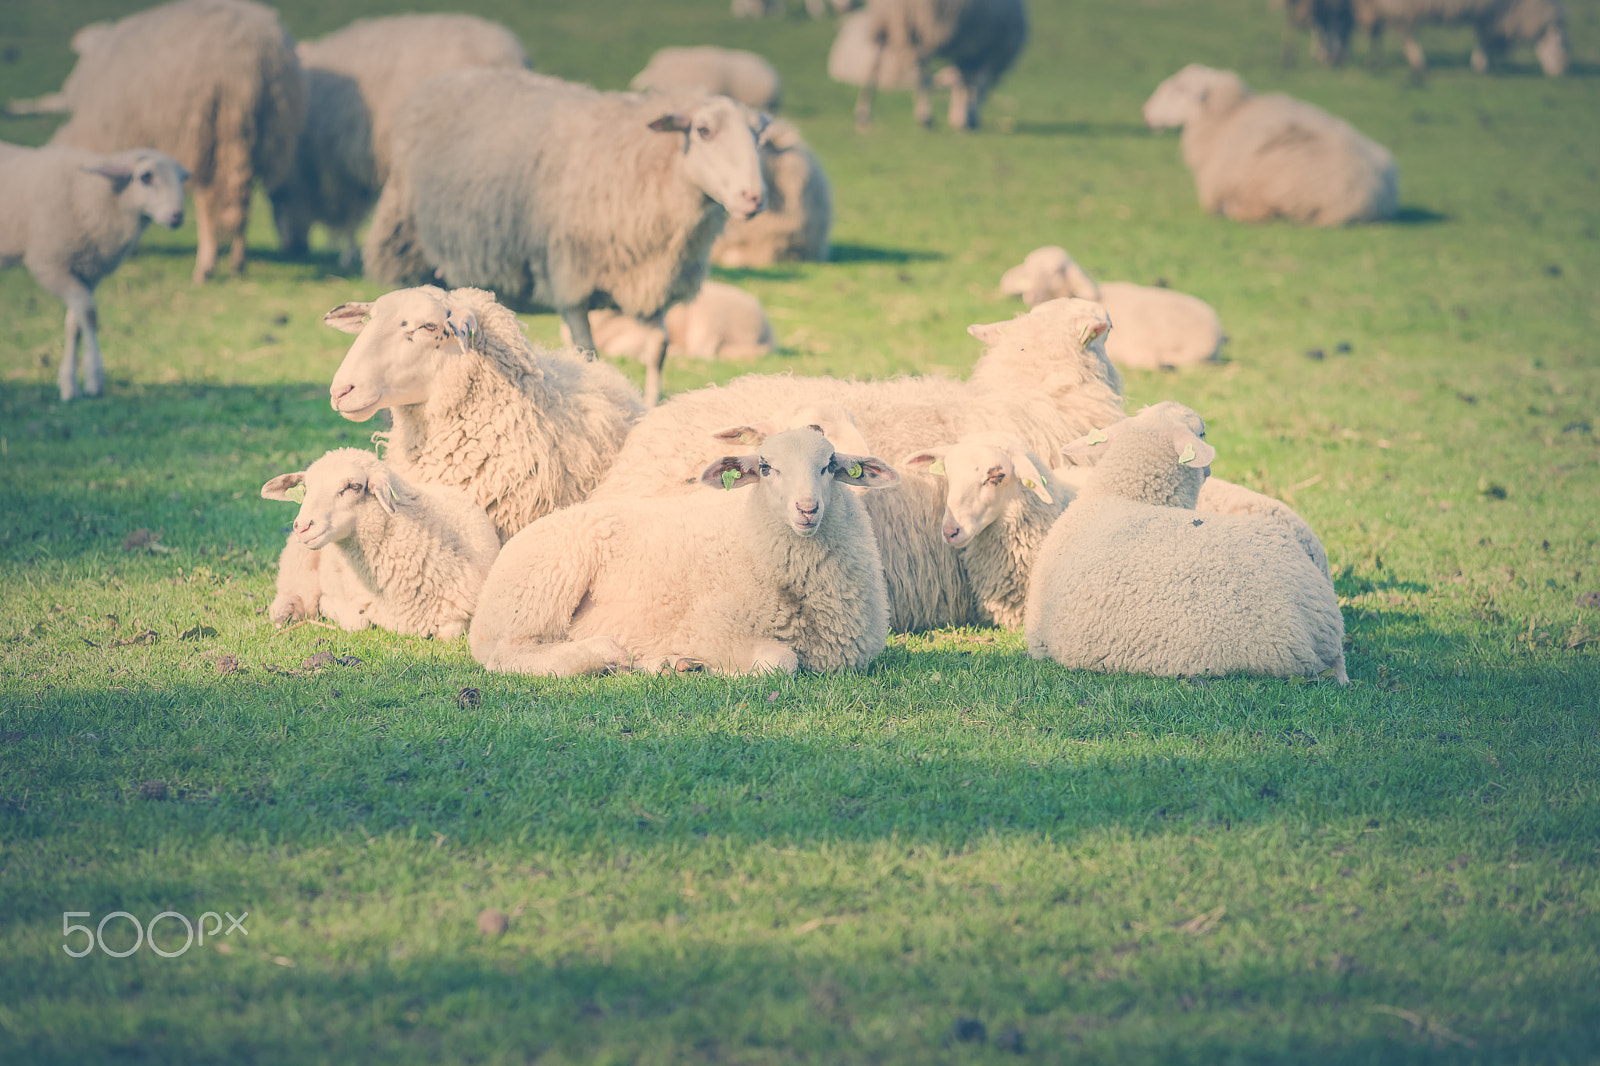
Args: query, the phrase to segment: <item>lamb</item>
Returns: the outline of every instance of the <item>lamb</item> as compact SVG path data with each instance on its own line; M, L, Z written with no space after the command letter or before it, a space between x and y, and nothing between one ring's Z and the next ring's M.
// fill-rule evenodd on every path
M1310 675L1329 670L1340 684L1348 683L1342 646L1344 625L1332 582L1280 523L1251 515L1197 515L1194 471L1208 467L1216 451L1179 420L1136 416L1091 435L1073 449L1103 449L1105 454L1037 551L1027 597L1024 625L1030 655L1074 668L1174 676L1248 672L1279 676Z
M1414 26L1425 23L1467 24L1472 26L1478 40L1470 58L1473 70L1486 73L1493 62L1502 58L1514 42L1534 42L1536 57L1545 75L1559 78L1567 69L1566 14L1561 0L1352 0L1354 24L1365 29L1372 41L1374 57L1379 33L1384 26L1394 26L1403 36L1405 53L1412 69L1420 74L1426 67L1426 56L1414 40Z
M1121 377L1105 355L1103 336L1111 326L1102 308L1088 301L1064 299L1042 304L1010 322L971 326L968 332L989 346L966 382L925 376L863 382L775 375L746 375L726 385L681 393L639 421L596 491L596 498L672 495L685 492L706 462L715 458L713 434L802 406L834 405L850 412L876 455L907 455L931 441L957 440L979 430L1011 433L1052 466L1063 461L1062 448L1092 428L1122 416ZM891 625L898 633L975 622L980 618L958 560L939 535L939 518L945 506L943 484L922 472L909 471L896 492L867 494L866 501L886 570L891 603Z
M94 289L133 249L150 220L175 229L183 220L183 183L189 172L170 156L148 148L101 154L65 147L26 148L0 143L0 187L7 191L0 199L0 269L23 262L37 281L66 304L64 350L57 382L63 402L77 396L77 353L80 334L83 342L83 392L91 397L102 394L105 379Z
M661 320L668 306L694 297L707 273L709 250L729 215L748 220L761 210L766 197L757 144L766 118L723 96L607 93L523 71L475 69L441 73L408 98L397 119L392 146L393 164L367 236L363 254L370 275L391 281L427 281L436 274L455 284L486 285L510 300L554 306L580 349L595 350L587 316L590 306L610 304L660 330L655 353L646 361L646 398L652 406L658 397L666 339ZM470 165L440 144L479 145Z
M1182 154L1195 180L1203 209L1240 221L1262 221L1278 217L1324 227L1394 217L1398 201L1398 170L1390 153L1343 121L1310 104L1279 94L1253 95L1236 73L1191 64L1163 82L1144 105L1144 121L1154 129L1182 127Z
M1184 366L1215 359L1225 339L1218 315L1209 305L1195 297L1160 287L1148 287L1125 282L1095 283L1062 247L1046 246L1029 253L1022 264L1005 272L1000 282L1002 292L1022 296L1029 307L1048 299L1071 296L1098 301L1105 307L1116 327L1107 339L1107 352L1112 361L1122 366L1152 369L1165 366Z
M464 634L484 581L500 549L499 537L485 513L462 490L407 481L375 455L351 447L328 452L304 470L278 475L261 487L263 499L302 501L280 571L278 594L268 611L275 624L322 614L350 632L372 625L404 634L451 639ZM303 579L308 571L318 579L308 585ZM308 568L294 563L308 556Z
M829 254L829 241L833 212L831 187L820 163L794 126L777 119L768 124L760 149L762 170L768 198L763 212L748 220L730 220L711 250L711 261L725 268L762 267L780 261L826 261Z
M491 574L469 639L473 657L492 671L567 676L637 666L648 670L705 668L728 674L864 669L886 646L889 622L883 572L866 513L853 493L835 491L836 483L872 489L894 484L898 475L878 458L837 452L825 436L808 427L768 436L757 453L722 457L702 471L701 484L729 491L718 497L589 501L536 522L506 544Z
M645 67L631 80L633 90L665 92L691 91L714 95L723 95L756 110L775 110L781 99L781 80L777 71L768 60L754 52L710 46L663 48L654 53Z
M668 337L667 355L745 360L771 353L776 343L772 328L758 298L729 284L706 280L693 301L673 305L667 312L663 323ZM599 351L614 355L647 358L654 350L660 336L654 328L614 311L596 309L588 314L592 335ZM561 331L563 343L572 345L570 331L563 325Z
M1014 62L1027 40L1027 21L1022 0L869 0L866 7L868 37L878 49L858 95L855 115L858 128L869 127L880 69L886 55L909 52L915 56L918 70L914 111L917 122L926 127L932 125L928 70L935 57L948 60L958 73L948 110L951 128L968 129L977 127L981 107L986 94Z
M272 9L248 0L174 0L120 20L92 35L62 91L73 116L52 136L51 144L105 153L145 146L163 150L191 171L198 235L194 281L203 282L215 269L219 231L231 240L229 259L234 272L243 271L246 253L245 235L252 184L258 176L269 191L286 179L306 112L306 81L294 51L294 43Z
M528 68L529 56L512 33L500 25L470 15L435 13L364 19L319 39L300 43L296 51L308 78L310 105L288 180L272 191L271 200L280 242L289 254L304 255L311 223L324 222L341 242L341 265L349 266L358 254L354 233L376 201L390 170L390 134L399 105L418 84L440 71L471 67Z

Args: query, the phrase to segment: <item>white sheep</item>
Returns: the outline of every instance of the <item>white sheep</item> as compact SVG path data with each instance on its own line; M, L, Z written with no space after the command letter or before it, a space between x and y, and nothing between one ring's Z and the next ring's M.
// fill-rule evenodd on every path
M822 403L805 405L777 412L767 418L750 423L724 428L711 434L712 438L728 445L756 446L762 444L766 438L780 432L810 427L823 434L837 449L854 454L870 454L872 449L860 431L852 414L841 405Z
M711 251L711 261L725 268L762 267L780 261L826 261L829 254L833 207L831 186L820 163L793 125L776 119L766 127L760 148L763 177L768 194L764 211L747 220L730 219Z
M204 281L216 267L218 232L231 239L229 261L236 273L245 267L246 227L253 180L259 177L269 192L287 177L306 112L306 82L290 37L271 8L246 0L175 0L127 17L93 34L63 89L72 116L52 137L51 144L105 152L148 146L165 151L191 171L198 239L194 281Z
M874 488L894 484L897 474L875 457L838 453L824 436L810 428L777 433L763 441L758 453L722 457L701 473L700 482L719 492L668 499L615 499L583 503L536 522L506 544L491 574L469 636L472 654L493 671L567 676L632 666L652 670L701 664L720 673L862 670L885 648L889 629L884 577L868 518L853 493L835 491L835 483Z
M932 113L929 95L929 64L936 59L946 59L957 72L948 111L951 128L968 129L977 127L982 103L989 90L1011 66L1027 41L1027 20L1022 0L867 0L866 36L877 48L857 99L855 117L858 128L870 126L874 99L885 58L910 53L916 57L917 71L914 111L917 122L931 127Z
M308 78L310 106L289 177L270 194L281 245L291 254L304 254L311 223L323 222L341 242L341 265L350 265L358 254L355 232L376 201L390 168L390 139L396 113L406 96L420 83L441 71L472 67L527 68L530 59L516 37L504 27L469 14L427 13L363 19L319 39L299 43L297 53Z
M1474 71L1486 72L1494 62L1502 59L1512 44L1521 41L1532 42L1542 70L1549 77L1563 76L1567 68L1566 15L1561 0L1352 0L1353 23L1368 33L1375 55L1380 30L1391 26L1402 35L1406 57L1412 69L1420 74L1426 67L1426 56L1414 38L1414 28L1420 24L1433 23L1470 25L1476 33L1476 45L1469 60Z
M73 148L51 147L31 149L0 143L0 261L0 268L23 263L38 282L66 304L64 350L58 377L61 399L72 400L77 394L77 350L82 336L84 393L96 397L103 391L105 375L99 342L95 287L130 254L150 220L175 229L183 220L183 183L189 172L170 156L148 148L103 155Z
M707 279L694 300L673 305L666 313L663 324L668 338L667 355L707 359L749 360L771 352L776 343L772 327L758 298L734 286ZM594 342L601 353L645 359L653 353L660 337L657 329L614 310L591 310L588 315ZM573 344L570 332L563 323L561 333L563 344Z
M305 470L278 475L261 487L263 499L302 501L280 569L278 592L268 614L277 625L322 614L350 632L370 625L405 634L451 639L464 634L484 581L500 549L499 537L485 513L462 490L407 481L374 454L347 447L326 453ZM308 585L304 578L309 571L318 579Z
M827 58L827 71L830 78L838 83L862 87L872 75L874 60L878 63L876 87L888 90L910 90L918 87L919 65L915 51L908 48L885 48L881 56L873 37L874 21L866 11L854 11L841 18Z
M1045 303L1008 322L970 326L969 333L989 346L966 382L932 376L863 381L781 375L747 375L724 385L678 394L642 419L619 451L616 463L596 490L596 498L681 494L715 454L712 434L809 405L833 405L849 410L875 455L907 455L931 441L955 440L981 430L1011 433L1052 466L1063 462L1062 448L1092 428L1122 416L1121 377L1105 355L1103 337L1110 325L1103 309L1088 301L1065 299ZM973 622L976 610L958 560L939 535L939 518L944 508L944 485L933 477L911 471L896 492L868 494L866 501L886 569L894 630L911 631Z
M1184 161L1194 176L1202 208L1238 221L1262 221L1278 217L1325 227L1394 217L1398 202L1398 170L1390 153L1343 121L1306 102L1280 94L1253 95L1236 73L1191 64L1161 83L1143 107L1145 123L1155 129L1182 127L1181 147Z
M484 285L510 300L554 306L581 349L594 351L586 310L608 304L659 329L668 306L694 297L707 272L710 248L729 215L748 219L760 211L766 198L757 143L766 118L723 96L608 93L523 71L476 69L440 73L407 99L396 122L391 168L363 248L368 273L389 281L425 281L437 274L453 284ZM651 405L658 398L666 338L661 328L656 353L646 361L646 399ZM440 144L475 145L470 161Z
M1149 410L1090 435L1073 448L1104 453L1036 553L1023 622L1030 655L1075 668L1172 676L1249 672L1279 676L1308 675L1330 670L1341 685L1347 682L1342 645L1344 626L1333 584L1283 524L1260 516L1204 514L1193 509L1197 498L1196 472L1209 467L1216 451L1179 419L1155 417Z
M1115 327L1107 339L1107 352L1112 361L1122 366L1152 369L1164 366L1189 365L1214 359L1225 339L1218 315L1208 304L1190 295L1166 289L1123 282L1096 283L1060 246L1045 246L1030 252L1021 264L1006 271L999 286L1007 294L1020 296L1030 306L1049 299L1071 296L1097 301L1105 307Z
M685 91L727 96L755 110L775 110L781 100L781 80L777 71L768 60L754 52L710 46L661 48L653 54L645 67L631 80L630 87L638 91L676 92Z

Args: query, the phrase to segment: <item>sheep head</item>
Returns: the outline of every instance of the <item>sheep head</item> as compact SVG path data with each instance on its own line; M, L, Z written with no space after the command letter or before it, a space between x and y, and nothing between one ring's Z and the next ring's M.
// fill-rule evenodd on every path
M766 506L798 536L810 538L820 529L832 499L834 483L866 488L882 488L898 483L899 475L881 460L870 456L836 453L828 439L813 426L772 434L762 442L759 453L724 457L709 465L699 479L707 486L729 490L758 486Z
M374 502L389 514L395 513L401 493L397 481L383 462L370 453L348 448L328 452L303 471L281 474L267 482L260 491L263 498L289 501L300 500L301 506L293 525L294 534L306 547L314 550L333 542L347 539L355 534L362 509Z
M762 173L760 147L770 118L724 96L704 97L685 109L666 113L649 123L649 128L660 133L679 135L682 139L681 164L684 177L738 220L748 220L765 208L767 188Z
M184 217L183 184L190 176L190 172L169 155L152 149L132 149L105 156L100 161L82 168L86 172L105 178L110 183L113 194L121 204L137 211L142 216L170 229L181 225Z
M1000 282L1001 291L1009 295L1021 296L1030 307L1051 299L1070 296L1096 301L1100 299L1099 287L1064 249L1057 246L1045 246L1030 252L1021 264L1006 271Z
M1096 466L1091 484L1119 496L1161 506L1194 507L1200 489L1216 456L1216 450L1202 439L1204 427L1196 412L1170 401L1150 407L1072 442L1062 452Z
M900 465L946 478L946 507L941 530L945 542L952 548L963 548L1001 516L1027 490L1045 504L1054 504L1049 477L1020 440L996 434L979 434L950 445L925 449L906 458Z
M1197 64L1190 64L1161 83L1144 105L1143 116L1147 126L1153 129L1180 128L1203 112L1229 110L1250 93L1237 74Z
M372 302L353 302L340 305L325 315L324 323L356 337L335 375L330 389L331 407L353 422L365 421L381 409L426 402L431 384L443 366L469 352L478 326L475 312L441 288L426 286L393 291Z

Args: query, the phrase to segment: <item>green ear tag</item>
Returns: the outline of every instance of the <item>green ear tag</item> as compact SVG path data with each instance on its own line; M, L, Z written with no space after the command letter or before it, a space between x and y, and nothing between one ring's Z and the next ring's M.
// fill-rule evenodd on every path
M1197 456L1192 444L1186 444L1185 448L1178 458L1178 462L1181 464L1191 463Z
M1106 442L1109 438L1102 432L1097 430L1088 435L1087 442L1091 446Z
M735 482L743 476L741 471L732 469L724 469L721 474L721 478L724 489L731 491Z
M863 468L861 463L857 462L852 462L848 468L847 473L850 478L857 479L861 478L863 474Z
M946 476L946 467L943 457L938 457L929 467L929 473L938 476Z
M1040 474L1039 481L1042 486L1048 486L1048 482L1047 478ZM1030 485L1031 488L1031 482Z
M387 488L387 492L391 501L397 501L397 493L391 484Z
M306 496L306 490L304 484L297 484L287 489L285 495L291 502L303 503Z

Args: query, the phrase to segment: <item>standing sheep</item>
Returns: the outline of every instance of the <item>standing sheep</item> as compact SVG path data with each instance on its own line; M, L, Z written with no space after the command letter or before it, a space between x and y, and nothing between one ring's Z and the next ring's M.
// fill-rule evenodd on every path
M836 453L830 441L811 428L773 434L755 454L722 457L700 474L700 483L727 493L664 499L588 501L531 525L506 545L490 576L471 633L471 653L493 671L567 676L632 666L685 669L701 663L719 673L862 670L885 648L889 629L884 577L867 515L852 493L836 491L836 483L872 488L894 484L898 475L877 458Z
M663 48L654 53L644 69L631 80L630 87L638 91L674 92L697 92L709 95L723 95L756 110L775 110L781 100L781 80L777 71L768 60L754 52L710 46Z
M0 143L0 257L0 268L23 263L38 282L65 303L65 345L57 382L63 402L77 396L77 349L81 333L84 355L84 392L91 397L102 394L105 376L98 340L98 317L94 289L131 252L150 220L175 229L183 220L183 183L189 173L179 162L156 150L138 149L103 155L72 148L50 147L31 149Z
M711 261L725 268L760 267L781 261L827 261L833 211L831 187L820 163L793 125L776 119L767 126L760 148L763 179L768 193L764 211L749 220L730 220L711 250Z
M1560 77L1567 69L1566 16L1562 0L1352 0L1355 24L1368 32L1376 60L1379 35L1383 27L1392 27L1402 34L1407 61L1419 75L1426 67L1426 57L1414 37L1415 26L1432 23L1471 25L1478 41L1471 55L1471 67L1480 73L1487 72L1493 62L1501 60L1512 44L1522 41L1532 42L1541 68L1548 77Z
M311 223L322 222L342 240L340 264L348 266L358 254L354 233L377 199L390 169L390 139L396 113L406 96L425 79L445 70L475 67L527 68L530 60L515 36L502 26L470 15L435 13L364 19L317 40L301 42L296 50L308 78L310 106L288 179L271 192L271 200L281 245L291 254L304 254Z
M916 89L919 81L919 63L915 52L908 48L885 48L880 57L878 44L873 37L873 18L867 11L855 11L841 18L827 59L827 72L831 79L842 84L864 86L872 74L875 60L877 65L876 87L892 91Z
M938 57L949 61L958 73L949 107L949 124L956 129L976 128L985 95L1014 62L1027 40L1027 20L1022 0L869 0L866 7L867 35L877 49L857 99L855 116L858 129L869 126L884 57L911 52L917 60L915 119L924 126L932 126L932 112L929 97L929 64Z
M1391 218L1398 203L1398 171L1390 153L1343 121L1310 104L1279 94L1253 95L1236 73L1191 64L1162 83L1144 105L1144 120L1153 129L1182 127L1182 156L1194 176L1201 205L1208 211L1241 221L1262 221L1278 217L1323 226Z
M108 153L148 145L168 153L191 171L198 236L194 281L203 282L215 269L219 231L230 239L230 264L235 272L243 270L246 252L245 235L252 184L258 176L269 192L287 178L306 113L306 82L290 37L271 8L246 0L177 0L124 18L92 36L63 90L73 117L53 135L52 144Z
M1209 305L1195 297L1168 289L1121 282L1098 284L1061 247L1046 246L1029 253L1022 264L1005 272L999 286L1004 293L1021 296L1029 307L1049 299L1071 296L1098 301L1105 307L1115 326L1107 341L1107 352L1112 361L1122 366L1152 369L1164 366L1189 365L1215 359L1225 339L1217 314Z
M706 280L694 300L673 305L665 315L664 324L668 340L667 355L709 359L749 360L770 353L776 343L772 328L758 297L728 284ZM589 311L590 331L599 352L645 359L653 353L660 337L656 329L611 309ZM563 323L561 330L563 344L573 344L570 332Z
M293 524L292 544L310 555L310 569L280 568L278 592L268 613L277 625L322 613L349 632L371 625L404 634L452 639L465 633L484 580L500 549L499 537L483 510L459 489L408 482L372 453L346 448L328 452L304 470L275 476L261 488L263 499L303 501Z
M1075 668L1172 676L1249 672L1280 676L1307 675L1331 670L1341 685L1347 682L1342 645L1344 625L1332 583L1282 524L1252 515L1197 515L1194 470L1208 467L1216 452L1179 420L1129 418L1089 437L1078 447L1106 452L1036 553L1024 621L1030 655Z
M656 351L646 362L646 403L657 400L666 341L661 319L670 305L693 298L707 272L710 249L729 215L748 220L761 210L766 197L757 144L766 118L722 96L608 93L523 71L457 70L433 78L407 100L395 124L391 174L380 198L364 249L368 273L392 281L424 281L436 274L455 284L489 285L505 298L555 307L581 350L595 350L586 311L609 304L659 329ZM442 144L476 146L470 161Z

